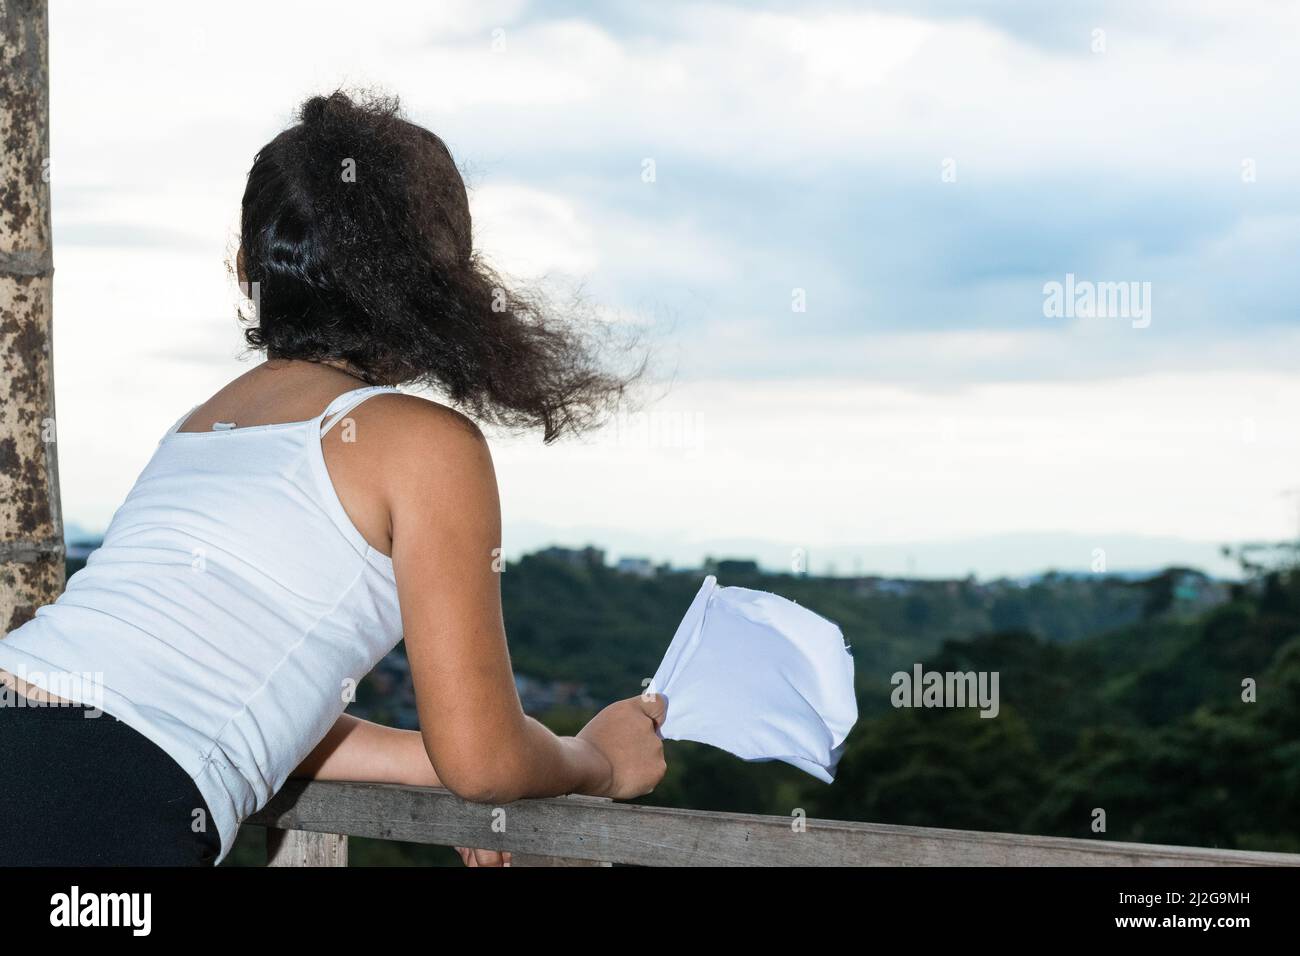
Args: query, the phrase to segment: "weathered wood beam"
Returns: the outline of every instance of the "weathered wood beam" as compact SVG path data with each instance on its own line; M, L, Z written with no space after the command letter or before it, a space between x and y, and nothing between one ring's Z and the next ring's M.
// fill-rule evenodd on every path
M1018 866L1300 866L1300 855L1181 847L822 820L684 810L615 803L583 797L527 800L496 807L467 803L445 790L365 783L294 781L287 784L266 809L248 820L253 825L437 845L479 847L535 856L641 865L688 866Z

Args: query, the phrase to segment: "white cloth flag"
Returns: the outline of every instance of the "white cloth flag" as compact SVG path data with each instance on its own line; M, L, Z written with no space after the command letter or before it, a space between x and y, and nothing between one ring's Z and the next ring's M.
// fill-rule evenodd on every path
M847 736L857 719L852 660L838 626L793 602L770 593L736 587L718 587L716 577L708 576L684 617L654 677L650 690L664 695L669 706L660 734L666 739L696 741L716 746L748 761L782 760L830 784Z

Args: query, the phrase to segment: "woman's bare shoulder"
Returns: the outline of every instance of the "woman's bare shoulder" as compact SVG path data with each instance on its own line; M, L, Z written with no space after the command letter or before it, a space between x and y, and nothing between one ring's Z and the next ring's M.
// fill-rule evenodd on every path
M492 526L499 520L499 503L490 452L483 434L470 418L446 405L419 396L397 393L376 395L352 409L325 435L323 451L334 488L350 518L371 546L385 554L394 555L396 527L415 529L417 534L433 533L455 520L469 520Z
M383 401L370 403L376 407L380 423L389 428L398 430L410 429L423 434L445 432L451 437L458 433L466 438L481 442L485 440L480 428L470 417L446 404L419 395L397 392L382 397Z
M417 395L398 393L366 404L375 406L365 420L358 416L358 429L369 429L376 441L372 448L395 487L423 489L464 480L481 480L492 473L491 457L486 438L477 424L467 415L442 403Z

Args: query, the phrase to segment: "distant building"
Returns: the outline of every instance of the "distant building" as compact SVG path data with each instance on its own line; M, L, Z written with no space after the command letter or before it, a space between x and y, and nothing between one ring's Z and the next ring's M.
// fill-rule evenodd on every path
M901 596L909 595L915 590L916 582L903 579L881 579L874 579L873 586L874 593Z
M363 680L366 689L358 695L359 699L348 707L355 716L393 725L403 729L415 729L419 726L413 682L411 678L409 662L403 648L399 646L385 656Z
M570 707L587 710L595 709L595 704L583 684L570 681L548 681L521 674L515 674L515 682L523 709L527 713L535 715L544 713L557 707Z
M760 570L757 561L748 559L706 559L706 570L719 577L750 576L759 574Z
M1187 570L1178 574L1172 583L1172 598L1174 607L1182 614L1200 614L1227 601L1229 597L1229 588L1224 584L1199 571Z
M1176 577L1173 586L1173 595L1175 599L1186 601L1197 601L1203 589L1210 581L1202 574L1191 572L1183 572Z
M656 573L656 569L651 560L647 558L637 557L621 557L615 567L618 572L645 578L654 577Z
M556 560L574 567L586 567L603 566L605 562L605 551L592 546L576 549L554 546L543 549L536 553L540 556Z

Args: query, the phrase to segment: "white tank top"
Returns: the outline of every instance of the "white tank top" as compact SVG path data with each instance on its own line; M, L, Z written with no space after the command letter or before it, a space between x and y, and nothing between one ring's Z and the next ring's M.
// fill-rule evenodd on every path
M401 640L400 614L391 559L370 547L345 513L328 474L320 438L362 400L395 389L384 386L357 389L338 396L321 415L308 421L186 432L177 431L194 409L170 428L108 527L102 545L70 580L61 596L0 642L0 667L54 694L102 709L155 742L191 775L209 808L222 845L219 861L229 853L241 821L264 806L342 714L358 682Z

